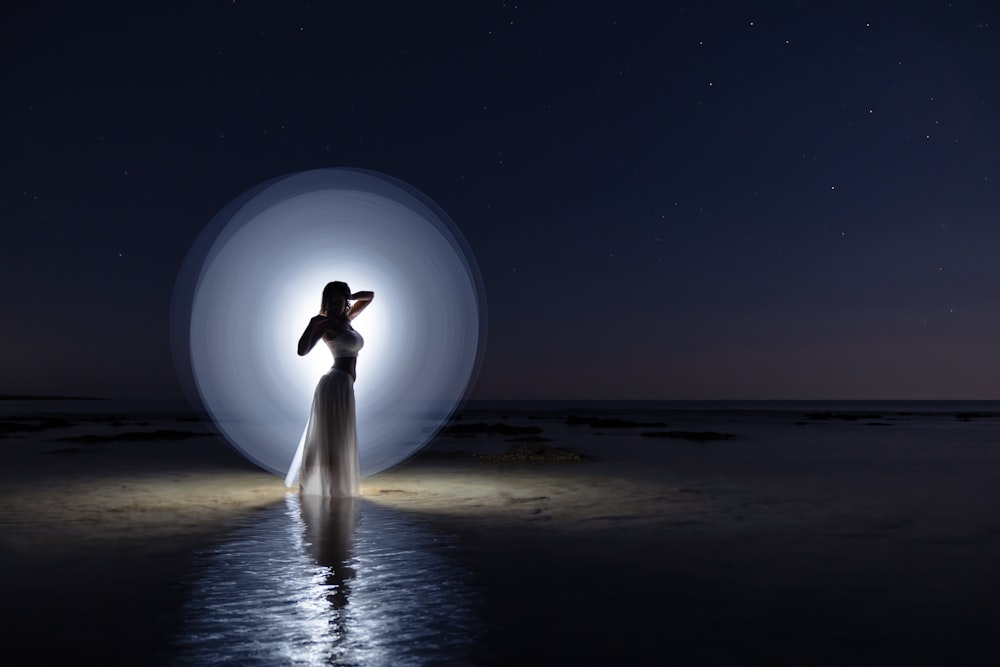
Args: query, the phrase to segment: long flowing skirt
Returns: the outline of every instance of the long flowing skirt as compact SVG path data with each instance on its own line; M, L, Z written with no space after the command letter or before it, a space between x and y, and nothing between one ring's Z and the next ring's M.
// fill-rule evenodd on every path
M301 466L299 473L300 489L302 494L332 497L351 497L359 495L359 464L353 379L349 373L336 369L332 369L320 379L315 391L308 424L305 431Z

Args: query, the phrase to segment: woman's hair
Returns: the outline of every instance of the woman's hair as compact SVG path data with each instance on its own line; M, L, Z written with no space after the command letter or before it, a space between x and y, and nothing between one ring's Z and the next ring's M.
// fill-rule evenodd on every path
M348 285L344 282L339 281L335 281L327 284L324 289L322 295L320 313L330 316L328 309L329 302L336 296L342 296L346 302L350 297L352 293Z

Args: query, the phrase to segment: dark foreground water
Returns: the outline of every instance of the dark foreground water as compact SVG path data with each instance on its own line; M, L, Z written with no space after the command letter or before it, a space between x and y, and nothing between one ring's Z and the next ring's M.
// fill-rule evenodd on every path
M186 665L386 665L467 664L480 632L470 574L455 554L455 543L406 515L363 501L321 499L288 495L284 504L263 510L234 531L229 539L200 554L190 581L190 599L183 607L181 627L170 662Z
M727 403L515 403L465 405L460 422L536 427L554 446L573 448L593 458L579 467L579 484L608 505L601 517L575 521L570 491L547 464L490 468L490 474L528 477L551 474L551 488L534 495L552 496L552 511L524 518L522 524L407 512L365 501L300 505L297 495L245 517L192 557L184 546L164 564L124 549L51 555L52 546L39 543L34 552L0 549L8 642L38 654L33 664L316 665L566 665L605 664L766 665L1000 665L1000 567L1000 402L805 403L801 402ZM61 436L143 429L203 429L168 412L138 427L124 407L87 404L96 417L11 436L3 443L11 467L35 460L49 468L112 467L114 455L149 450L142 466L131 464L129 482L138 485L179 443L74 443L67 454ZM431 453L500 452L515 444L499 435L447 436L436 439ZM657 523L639 523L600 488L645 488ZM643 437L644 430L725 431L735 438L708 442ZM12 416L74 413L68 405L0 405ZM568 415L635 421L635 428L567 419ZM462 461L446 457L412 462L417 477L437 460Z

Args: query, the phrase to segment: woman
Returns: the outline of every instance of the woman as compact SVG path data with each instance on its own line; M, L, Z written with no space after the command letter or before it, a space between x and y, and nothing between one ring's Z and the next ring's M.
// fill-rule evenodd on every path
M327 284L323 291L319 315L312 317L298 343L298 354L302 356L309 352L322 337L335 357L332 369L321 378L316 388L304 438L299 480L301 493L330 497L351 497L359 495L359 469L353 384L356 378L357 353L363 345L363 339L349 323L369 305L375 295L370 291L352 293L346 283L337 281Z

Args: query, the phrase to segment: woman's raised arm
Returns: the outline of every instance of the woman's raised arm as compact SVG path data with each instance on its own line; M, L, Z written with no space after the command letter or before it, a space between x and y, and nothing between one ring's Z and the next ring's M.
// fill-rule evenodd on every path
M348 314L348 319L352 320L366 308L374 298L374 292L370 291L359 291L350 295L350 300L354 301Z

